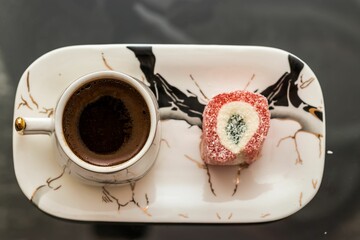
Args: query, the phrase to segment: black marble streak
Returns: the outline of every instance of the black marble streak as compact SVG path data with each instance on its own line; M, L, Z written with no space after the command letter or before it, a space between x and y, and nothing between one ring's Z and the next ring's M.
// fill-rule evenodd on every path
M198 97L189 90L186 90L192 95L188 96L176 87L172 85L158 73L154 73L156 59L151 46L132 46L127 48L133 51L140 63L140 67L146 78L153 93L157 96L159 108L170 108L170 111L181 111L185 114L180 117L175 117L171 114L162 114L161 119L173 119L184 120L191 125L196 125L201 128L202 118L202 114L205 107L205 104L200 103ZM315 116L321 121L323 120L323 113L315 107L308 104L301 99L298 94L299 88L296 82L304 66L303 62L294 56L288 54L288 60L290 68L290 72L286 72L272 85L268 87L260 93L268 99L269 111L274 110L278 106L287 107L291 104L296 108L302 107L303 110ZM199 121L194 121L190 118L198 118Z
M315 107L308 104L301 99L298 94L299 89L298 84L295 83L299 76L304 66L303 62L294 56L288 54L288 60L290 68L290 72L285 72L276 83L268 87L260 93L268 99L269 109L272 110L277 106L288 107L290 102L294 107L299 108L301 105L303 110L307 112L315 115L319 120L323 121L323 113Z
M158 73L155 73L154 71L156 59L151 46L132 46L127 48L133 51L140 63L140 67L145 76L150 88L157 98L159 106L159 108L170 108L170 111L180 111L184 113L182 119L176 116L176 119L185 121L191 125L191 126L196 125L201 128L202 116L203 111L205 107L205 104L200 103L198 97L192 93L188 90L189 96L180 90L176 87L172 85ZM161 114L161 119L174 119L174 115L170 113L171 114ZM193 121L194 118L199 120L197 121Z

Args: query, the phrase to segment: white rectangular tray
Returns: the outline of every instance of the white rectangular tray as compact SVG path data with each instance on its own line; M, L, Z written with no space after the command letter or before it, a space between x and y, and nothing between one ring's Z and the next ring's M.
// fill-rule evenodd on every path
M315 196L321 181L324 167L325 131L324 106L321 89L316 77L306 64L290 53L277 49L262 47L238 46L160 45L94 45L68 47L55 50L37 59L24 73L20 80L15 100L14 117L23 116L27 117L50 116L62 91L75 79L90 72L109 69L126 73L147 83L153 90L159 101L162 120L162 144L156 164L148 174L134 185L118 187L100 187L86 186L69 176L67 170L59 167L54 159L54 150L48 136L21 136L13 131L14 166L19 185L28 199L48 214L67 219L90 221L139 222L233 223L242 223L272 221L291 215L302 208ZM259 159L253 165L237 174L238 167L204 167L199 154L199 144L201 132L201 112L207 101L218 93L242 89L259 92L268 97L272 116L270 129Z

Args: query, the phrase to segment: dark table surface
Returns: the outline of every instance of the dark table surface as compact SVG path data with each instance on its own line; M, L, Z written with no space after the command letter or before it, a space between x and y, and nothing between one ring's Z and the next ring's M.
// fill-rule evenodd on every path
M95 0L70 1L20 0L0 0L0 185L0 239L187 239L191 238L220 239L360 239L360 125L359 96L360 82L359 72L360 62L360 0L336 1L305 0L301 1L256 1L244 0L240 1L170 0L115 1ZM243 224L221 225L191 224L123 224L83 223L67 221L51 217L38 210L22 193L15 178L12 153L13 107L16 87L22 73L34 60L49 51L63 46L102 43L146 43L259 45L281 48L302 58L316 74L321 84L325 100L327 133L325 149L333 151L333 155L327 154L323 181L317 195L305 208L285 219L265 224Z

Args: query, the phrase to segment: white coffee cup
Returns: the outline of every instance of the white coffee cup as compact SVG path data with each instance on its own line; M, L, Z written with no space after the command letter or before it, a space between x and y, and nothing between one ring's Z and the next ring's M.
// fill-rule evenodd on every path
M157 102L152 92L145 84L126 74L114 71L101 71L88 74L76 80L71 84L66 89L60 97L55 108L53 117L47 118L38 118L18 117L15 121L15 127L18 132L23 135L40 134L49 134L53 142L58 155L57 159L61 166L66 166L70 175L74 176L86 183L95 185L116 184L125 184L139 179L145 175L152 167L156 159L159 150L161 134L160 127L160 120ZM121 81L130 85L143 97L149 110L150 116L150 131L147 139L143 147L130 159L117 165L105 166L100 166L92 164L83 160L74 153L69 146L64 135L63 128L63 115L66 104L72 95L80 88L88 83L100 79L113 79Z

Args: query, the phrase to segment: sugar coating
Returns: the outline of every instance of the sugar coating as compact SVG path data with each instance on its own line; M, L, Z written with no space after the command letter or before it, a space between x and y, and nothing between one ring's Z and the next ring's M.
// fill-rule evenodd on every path
M260 151L267 134L270 124L270 113L268 109L268 103L266 98L259 94L247 91L236 91L228 93L223 93L216 96L208 103L204 110L203 117L203 132L200 146L201 156L205 163L215 165L235 165L244 162L250 164L255 161ZM243 118L246 124L246 131L240 140L239 144L233 143L226 137L225 125L232 114L237 114ZM255 112L258 117L253 117Z

